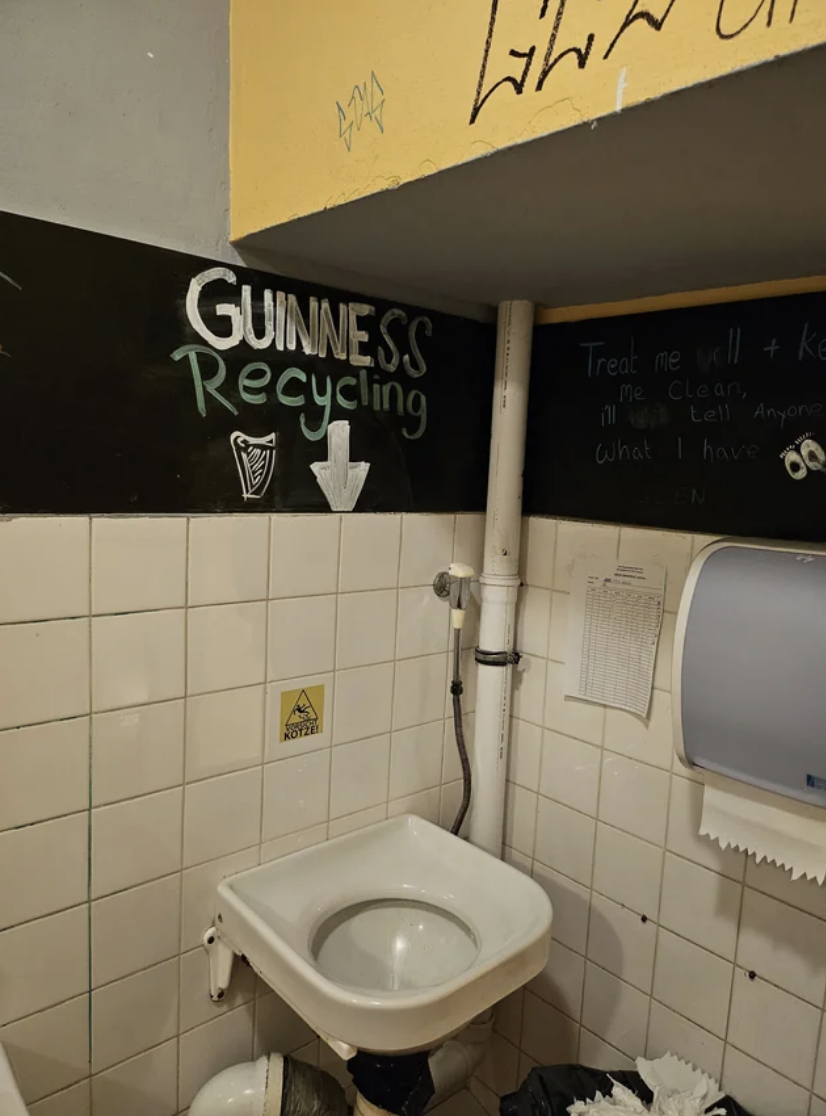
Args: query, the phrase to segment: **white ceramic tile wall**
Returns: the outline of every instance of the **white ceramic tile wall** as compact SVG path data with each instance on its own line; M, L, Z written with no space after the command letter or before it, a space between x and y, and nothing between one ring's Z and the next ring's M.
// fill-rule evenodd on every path
M826 979L826 890L698 837L702 787L674 759L671 734L670 671L675 614L691 555L711 539L658 531L526 518L523 532L522 575L527 585L520 604L518 644L527 654L517 677L506 817L507 860L536 877L555 903L554 946L547 970L501 1010L495 1026L509 1052L497 1051L498 1065L517 1063L523 1074L533 1060L554 1062L574 1060L619 1070L639 1055L657 1056L669 1049L716 1075L755 1116L815 1116L826 1112L826 1030L822 1027ZM650 719L646 723L628 714L571 701L561 691L571 565L577 555L659 561L667 570L666 608ZM491 1085L490 1069L480 1074L482 1088Z
M201 1084L225 1066L270 1049L318 1053L314 1036L282 1002L241 968L225 1003L215 1007L208 998L205 957L200 947L214 885L224 876L407 810L449 822L458 803L458 774L447 724L448 609L430 591L433 575L455 558L480 567L484 516L242 516L194 518L31 518L0 522L0 582L15 589L0 595L0 1034L35 1116L169 1116L185 1112ZM324 732L298 741L279 741L278 720L282 690L324 684ZM485 1080L515 1082L515 1048L502 1038ZM538 773L541 738L524 739L519 770L530 783ZM472 740L473 661L466 655L468 734Z

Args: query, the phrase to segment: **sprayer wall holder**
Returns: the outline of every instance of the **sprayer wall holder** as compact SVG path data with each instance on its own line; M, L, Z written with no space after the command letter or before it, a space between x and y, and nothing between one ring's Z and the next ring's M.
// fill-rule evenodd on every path
M528 876L424 820L408 814L289 855L220 882L214 900L214 943L207 943L213 999L228 980L227 953L243 955L253 968L334 1050L348 1057L360 1049L377 1053L404 1053L431 1049L540 972L548 958L552 910L545 892Z

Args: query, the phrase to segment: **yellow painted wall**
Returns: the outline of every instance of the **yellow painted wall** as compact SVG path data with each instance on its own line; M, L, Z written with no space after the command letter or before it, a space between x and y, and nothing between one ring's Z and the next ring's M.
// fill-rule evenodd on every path
M231 153L233 238L430 174L505 146L591 120L675 90L826 41L826 0L231 0Z

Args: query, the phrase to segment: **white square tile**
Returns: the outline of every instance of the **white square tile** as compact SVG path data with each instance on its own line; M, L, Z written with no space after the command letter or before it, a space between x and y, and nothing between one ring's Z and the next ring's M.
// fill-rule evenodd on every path
M440 787L435 787L428 790L393 800L388 803L387 817L392 817L404 814L413 814L437 825L440 824Z
M178 959L176 958L96 990L92 994L92 1073L96 1073L172 1038L176 1034L178 1011Z
M223 515L191 518L189 526L189 605L203 605L266 599L268 588L269 519L265 514L253 515Z
M263 682L265 674L265 662L267 606L264 602L211 606L188 609L187 693L194 694L252 685Z
M522 1050L542 1065L571 1063L576 1061L578 1034L579 1028L575 1022L530 992L526 992L523 1006Z
M253 848L184 871L182 877L181 934L181 950L193 949L201 945L204 931L211 924L215 888L222 879L259 865L259 850L257 845Z
M815 1072L813 1086L814 1091L822 1096L826 1093L826 1029L821 1028L821 1033L816 1061Z
M818 884L816 880L791 879L791 870L784 870L765 861L758 865L753 856L749 856L746 862L746 885L769 895L789 905L803 910L820 918L826 919L826 887Z
M593 889L627 907L638 914L656 920L659 903L660 883L662 867L662 850L640 839L603 824L598 824L594 865Z
M536 859L542 863L586 886L590 886L592 867L594 857L595 821L591 818L543 796L539 796L535 852Z
M92 721L92 805L100 805L180 785L183 777L184 709L183 699L93 715Z
M261 847L261 863L263 864L309 847L323 843L328 839L328 824L325 822L307 829L265 842Z
M542 763L539 790L544 796L565 803L581 812L596 816L602 753L598 747L545 729L543 735Z
M180 961L180 1029L182 1033L211 1020L251 1001L255 996L257 978L253 970L245 965L234 965L231 982L222 1001L218 1005L210 999L209 960L205 950L201 948L182 954Z
M178 955L180 938L180 908L181 886L180 874L174 875L95 901L91 909L91 943L92 987L98 987Z
M88 814L83 813L0 833L0 894L3 898L0 904L0 930L80 904L87 899L88 881Z
M279 514L271 517L270 568L270 598L331 594L335 593L338 585L339 541L341 517L337 515L291 515Z
M649 999L645 994L611 974L589 962L586 966L585 986L583 999L582 1022L585 1027L630 1057L636 1057L644 1050L648 1017Z
M92 1101L95 1112L116 1114L120 1116L173 1116L177 1109L178 1058L176 1041L169 1041L92 1078Z
M722 1081L721 1085L727 1094L734 1096L743 1107L759 1116L806 1116L808 1111L809 1095L807 1091L729 1045L726 1049Z
M90 1088L90 1080L86 1079L78 1084L51 1096L29 1107L29 1116L89 1116L91 1103Z
M454 541L453 562L469 565L473 568L476 579L481 574L484 557L484 538L486 517L484 513L461 513L456 515Z
M0 728L15 728L25 725L78 716L89 712L89 621L79 619L0 626Z
M539 787L540 768L542 751L542 730L538 725L512 717L508 756L508 780L535 792Z
M268 684L267 689L267 704L265 734L265 759L269 761L304 754L330 746L333 737L334 677L332 673ZM306 700L311 699L312 710L305 710L310 716L296 727L291 723L297 702L303 709L306 704Z
M343 517L341 532L341 557L339 591L343 593L365 590L392 589L398 585L402 515L351 514Z
M668 772L640 763L622 756L606 753L603 758L598 815L600 820L658 845L664 844L665 839L671 776Z
M94 809L92 815L91 896L96 898L155 879L179 870L181 865L182 788L177 788L148 796Z
M811 1096L809 1111L809 1116L826 1116L826 1101L814 1095Z
M509 782L506 787L504 823L504 840L507 845L527 856L532 856L536 832L537 794Z
M391 661L394 657L396 630L397 590L392 590L341 594L338 599L338 618L336 638L336 668L343 669Z
M85 809L89 807L89 718L85 717L7 731L0 734L0 830L25 825ZM43 772L49 772L49 779L44 779Z
M565 667L561 664L549 660L547 667L547 681L544 720L545 727L567 736L597 745L601 744L606 711L603 706L564 696L564 683ZM608 718L615 711L608 710Z
M525 586L520 590L517 607L516 628L516 645L522 653L544 657L548 657L548 643L551 609L551 592L546 589L530 586Z
M737 964L748 970L754 970L762 978L818 1006L822 1005L826 991L826 923L747 887L743 899L737 948Z
M557 526L556 520L539 517L524 517L522 521L522 534L520 550L520 573L523 581L526 585L549 589L553 588L553 581Z
M396 658L404 658L447 652L450 633L450 608L436 596L431 585L426 586L400 589L398 596L398 627L396 645Z
M453 553L454 515L405 514L402 519L402 534L399 585L404 586L431 586L437 573L447 569L452 560Z
M93 708L98 711L162 701L183 696L185 687L185 610L175 610L95 617L92 622L92 692Z
M439 785L441 778L443 739L443 722L437 721L394 733L392 739L389 785L389 797L393 799L414 794Z
M491 1037L486 1055L477 1070L476 1076L493 1094L497 1103L499 1097L516 1089L518 1084L518 1068L519 1052L517 1048L495 1033ZM498 1116L498 1102L492 1115Z
M734 960L742 889L740 884L714 872L668 853L665 857L660 913L660 924L699 945L729 960Z
M336 672L336 698L334 714L333 741L338 744L382 734L390 729L393 694L394 667L392 663L377 665ZM436 719L440 714L440 708L429 720Z
M330 818L336 818L387 802L390 755L390 736L386 734L377 737L339 746L333 749L330 781Z
M260 840L262 771L260 767L250 769L187 785L185 792L184 817L183 863L186 868L251 847Z
M259 998L256 1007L255 1032L256 1047L254 1057L260 1057L262 1053L277 1051L291 1053L314 1039L314 1032L276 993L269 993Z
M89 615L89 520L85 517L22 517L0 521L0 623L54 619Z
M646 1055L650 1059L656 1059L670 1052L679 1051L679 1056L719 1081L722 1073L724 1044L722 1040L655 1001L652 1001Z
M523 989L519 989L495 1005L494 1024L494 1030L516 1046L520 1046L521 1038L521 1028L524 994ZM563 948L564 954L571 953Z
M43 1012L28 1017L0 1028L0 1041L10 1062L19 1089L25 1101L29 1104L47 1095L72 1085L88 1074L89 1064L89 997L84 995Z
M553 923L552 934L554 940L581 954L585 954L587 939L590 902L590 893L585 887L536 862L533 866L532 876L547 893L553 906Z
M567 642L567 622L570 597L568 593L552 592L548 647L547 654L549 659L562 663L566 662Z
M672 851L700 865L738 880L742 880L745 868L745 854L731 849L723 850L719 843L699 834L703 797L703 784L685 778L675 773L672 777L672 783L667 836L667 847Z
M180 1069L178 1104L180 1112L186 1110L201 1087L224 1068L251 1060L253 1044L253 1004L247 1004L181 1036L179 1049Z
M573 1019L580 1020L582 997L585 969L585 959L579 954L569 949L560 942L555 940L551 944L549 958L543 971L528 984L527 988Z
M665 568L666 579L664 609L669 612L677 612L691 557L692 535L668 531L657 531L643 528L621 527L618 559L624 562L637 563L657 563Z
M657 929L655 924L650 920L643 921L642 917L615 902L595 893L592 897L591 914L587 952L590 960L644 992L650 993L652 983Z
M89 988L88 937L88 907L82 906L0 932L0 985L4 989L0 1000L0 1026L85 993Z
M580 1063L594 1068L610 1072L621 1070L631 1071L635 1069L635 1062L617 1049L582 1026L580 1033L579 1056Z
M279 761L264 766L263 823L261 840L268 840L300 831L327 821L330 784L330 750L325 750Z
M545 703L546 673L548 665L545 659L534 656L523 655L518 665L513 669L512 678L511 711L513 717L538 725L542 724Z
M94 614L121 613L182 607L186 601L186 564L187 522L184 517L161 517L136 516L123 518L92 518L92 610Z
M328 835L330 839L374 825L387 818L387 806L385 802L381 804L361 810L336 818L331 818L329 825L329 831Z
M269 610L268 659L267 678L278 681L307 674L315 674L331 671L335 664L336 596L288 598L270 602Z
M262 762L264 734L264 686L254 686L191 697L187 702L186 747L186 780L192 781L249 767Z
M558 523L553 588L558 591L571 592L573 564L578 559L607 558L616 559L619 539L619 528L614 526L562 520Z
M733 964L661 928L659 932L653 989L654 998L681 1015L721 1038L725 1035L731 989Z
M671 693L673 648L676 622L676 613L665 612L663 616L657 650L653 682L654 687Z
M820 1005L816 1008L757 977L753 981L743 969L735 969L727 1039L728 1043L806 1088L810 1087L813 1077L821 1016Z
M674 755L671 695L654 689L652 696L649 720L645 721L630 713L616 709L608 709L606 713L605 748L665 769L671 770Z
M443 716L447 657L443 654L399 661L396 665L393 701L393 729L398 730L433 721ZM338 707L336 713L338 719Z

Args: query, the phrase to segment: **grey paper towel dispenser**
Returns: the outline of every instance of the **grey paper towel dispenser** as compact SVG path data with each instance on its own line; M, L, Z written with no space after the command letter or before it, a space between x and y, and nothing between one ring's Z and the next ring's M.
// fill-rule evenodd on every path
M672 689L676 751L687 766L707 769L811 804L826 805L826 549L813 546L743 540L723 540L701 550L691 567L679 609L675 637Z

